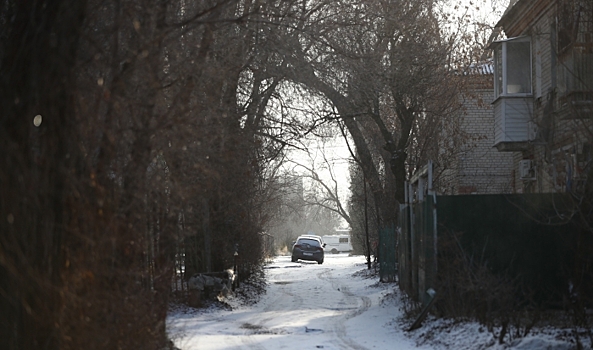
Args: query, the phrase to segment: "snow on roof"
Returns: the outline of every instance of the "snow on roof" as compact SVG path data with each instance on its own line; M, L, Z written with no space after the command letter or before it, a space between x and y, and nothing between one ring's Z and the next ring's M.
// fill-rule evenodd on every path
M494 74L494 66L492 60L489 60L485 62L475 63L471 64L468 68L468 71L470 75L490 75Z
M456 71L456 74L463 75L467 75L474 76L481 75L486 76L494 74L494 65L492 59L488 59L482 62L473 63L467 66L461 68Z

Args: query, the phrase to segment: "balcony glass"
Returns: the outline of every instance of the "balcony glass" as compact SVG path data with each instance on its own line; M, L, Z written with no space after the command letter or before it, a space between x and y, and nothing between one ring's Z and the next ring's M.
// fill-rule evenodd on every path
M523 37L504 40L494 43L495 55L494 54L495 64L495 89L496 97L503 96L524 95L532 93L532 89L531 44L528 38Z

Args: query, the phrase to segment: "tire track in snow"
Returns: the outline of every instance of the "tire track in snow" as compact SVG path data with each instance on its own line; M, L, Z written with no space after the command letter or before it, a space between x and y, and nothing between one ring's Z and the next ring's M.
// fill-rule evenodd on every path
M363 296L358 296L352 293L347 286L340 283L337 279L332 276L331 269L318 273L318 278L326 280L330 282L333 288L341 292L343 297L343 301L347 305L357 304L357 307L345 313L342 317L338 316L339 320L334 325L334 331L338 339L346 348L358 350L366 350L367 348L358 343L347 335L345 322L367 311L372 305L370 298Z
M290 272L284 272L275 275L270 281L274 288L278 288L280 292L278 296L272 300L267 302L263 309L261 315L269 315L266 317L256 316L251 319L249 323L244 323L239 327L246 330L245 335L241 337L242 343L251 349L258 350L266 350L260 345L255 341L254 336L264 334L284 334L283 330L270 330L264 326L278 316L268 314L277 311L281 311L294 308L299 308L304 302L303 298L289 290L291 282L287 277L290 277Z

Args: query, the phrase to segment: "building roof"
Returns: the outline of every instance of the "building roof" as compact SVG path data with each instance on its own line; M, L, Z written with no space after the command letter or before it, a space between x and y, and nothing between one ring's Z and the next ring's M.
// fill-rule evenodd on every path
M513 13L517 12L517 8L519 7L518 5L516 9L515 6L519 2L523 1L525 4L525 2L529 2L531 0L510 0L510 1L504 13L495 26L496 27L504 27L506 22L507 22L509 17L513 17L512 16Z
M530 26L540 15L556 2L552 0L511 0L507 9L496 25L496 27L501 27L505 30L506 35L510 37L523 35Z
M490 75L494 74L494 66L491 60L487 61L489 62L483 62L469 65L469 74L482 75Z

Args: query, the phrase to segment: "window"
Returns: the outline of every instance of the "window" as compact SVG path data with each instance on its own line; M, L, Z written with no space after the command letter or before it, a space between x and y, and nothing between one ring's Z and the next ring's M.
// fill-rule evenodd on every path
M558 12L556 20L558 25L558 37L557 42L558 52L561 54L575 44L580 43L591 43L592 40L591 33L593 33L593 2L589 0L557 0Z
M348 243L348 238L339 238L339 243Z
M561 108L568 108L563 116L567 118L590 118L593 102L593 0L558 0L558 13L557 17L558 35L557 41L558 51L557 88Z
M520 38L514 38L494 43L495 73L495 87L496 97L517 95L524 96L532 93L532 88L531 47L531 43L528 37L522 37Z
M297 245L298 244L308 244L311 246L319 247L321 246L320 242L314 239L309 239L305 238L307 239L298 239Z
M532 121L533 113L532 78L532 59L531 42L529 37L518 37L492 43L494 51L495 89L495 100L493 104L495 127L495 145L499 151L507 151L512 152L523 151L527 146L527 142L533 140L535 135Z

